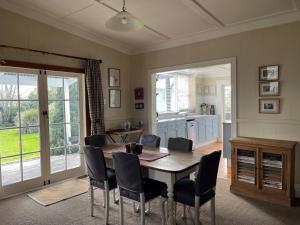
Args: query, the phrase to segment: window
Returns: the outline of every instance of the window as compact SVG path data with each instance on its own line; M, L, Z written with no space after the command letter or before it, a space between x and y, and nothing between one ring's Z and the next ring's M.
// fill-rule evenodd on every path
M189 107L189 77L182 75L170 75L163 74L157 75L156 88L156 111L159 113L173 113L181 111L187 111Z
M224 95L224 121L231 121L231 86L227 85L225 86L224 87L224 93L223 91Z

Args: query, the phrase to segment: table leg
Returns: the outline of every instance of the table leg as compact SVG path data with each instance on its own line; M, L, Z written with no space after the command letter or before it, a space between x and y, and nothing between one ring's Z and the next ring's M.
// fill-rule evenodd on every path
M168 210L167 208L168 212L167 225L174 225L176 224L175 215L175 206L173 188L175 181L175 179L171 179L170 185L169 183L168 186L168 190L167 188L168 194L168 203L167 201Z

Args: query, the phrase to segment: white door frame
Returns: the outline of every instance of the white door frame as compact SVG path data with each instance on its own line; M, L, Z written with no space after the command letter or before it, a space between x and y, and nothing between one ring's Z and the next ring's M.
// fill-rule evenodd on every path
M83 153L84 138L86 135L86 129L85 94L85 83L84 74L72 73L70 72L46 71L52 75L57 75L69 77L77 77L79 82L78 84L79 96L80 129L80 154L81 166L77 168L72 169L63 171L56 174L51 175L50 170L49 127L48 123L48 119L43 118L42 111L48 110L48 101L43 101L47 99L47 78L45 74L45 70L39 69L32 69L0 66L2 71L13 72L26 72L38 75L38 94L39 100L40 130L40 137L47 137L40 141L40 144L41 176L36 178L15 183L4 186L2 186L0 177L0 199L9 197L18 193L21 193L41 187L44 183L44 181L51 180L51 183L64 179L81 176L85 174L85 166L84 162ZM0 175L1 177L1 167L0 169Z
M147 107L150 109L147 117L149 126L149 133L156 133L156 92L155 94L156 86L156 73L177 70L192 68L198 67L202 67L213 66L223 64L231 64L231 99L232 121L231 136L236 137L238 133L237 122L237 81L236 77L237 77L236 57L231 57L229 58L219 59L194 63L190 64L179 65L167 67L152 69L148 71L148 93L149 99Z

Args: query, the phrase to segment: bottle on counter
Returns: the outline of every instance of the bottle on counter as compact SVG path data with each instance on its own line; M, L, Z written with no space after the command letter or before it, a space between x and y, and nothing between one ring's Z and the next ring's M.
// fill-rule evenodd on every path
M216 106L212 105L210 107L210 115L215 115L215 107Z

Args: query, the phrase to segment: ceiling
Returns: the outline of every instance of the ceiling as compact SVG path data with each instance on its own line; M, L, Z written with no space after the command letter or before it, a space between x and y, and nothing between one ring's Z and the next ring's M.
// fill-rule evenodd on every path
M203 78L210 77L210 78L225 77L231 77L231 64L221 64L219 65L209 66L192 68L176 70L172 71L164 72L157 73L157 75L175 75L179 74L184 75L191 75Z
M141 30L125 33L111 31L104 26L106 20L107 20L122 8L122 0L0 0L0 7L47 24L93 41L129 54L133 54L172 47L205 40L241 32L300 20L300 0L183 0L126 0L126 7L128 11L143 21L145 25Z

